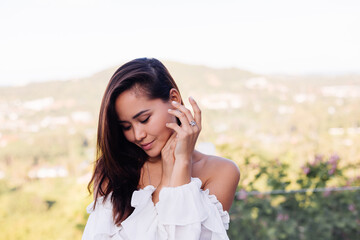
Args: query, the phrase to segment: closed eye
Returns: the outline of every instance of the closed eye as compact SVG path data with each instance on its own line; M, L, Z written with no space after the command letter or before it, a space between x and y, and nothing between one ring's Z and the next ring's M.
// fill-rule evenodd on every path
M125 131L126 131L130 130L131 126L128 126L126 127L121 124L120 124L122 129ZM148 121L150 117L149 115L147 118L142 121L138 120L141 122L139 123L145 124L147 121L148 123Z
M130 130L130 126L128 127L122 126L121 124L121 128L125 131Z
M149 120L150 116L149 116L144 120L139 122L144 123L145 123Z

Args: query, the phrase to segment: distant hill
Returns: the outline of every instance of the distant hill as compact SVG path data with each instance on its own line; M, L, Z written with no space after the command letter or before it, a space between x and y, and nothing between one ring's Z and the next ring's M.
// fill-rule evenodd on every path
M192 65L169 61L164 62L172 75L179 86L181 91L187 94L206 94L224 91L229 92L236 92L240 90L244 82L250 78L260 77L264 77L273 82L286 84L289 87L294 87L305 86L309 87L333 84L335 85L354 84L360 84L360 75L328 76L308 76L264 75L258 74L235 68L221 68L217 69L199 65ZM55 81L31 83L24 86L14 87L0 87L0 100L5 100L9 101L17 99L25 101L48 96L52 96L56 99L60 99L64 98L68 99L77 98L80 104L86 99L86 102L93 101L98 102L99 96L100 99L110 78L118 67L116 66L97 73L89 77L65 80L67 81Z
M307 139L320 149L317 140L326 139L333 134L349 131L354 133L360 125L360 75L328 76L303 76L263 75L235 68L225 68L219 69L168 61L164 63L179 86L185 102L188 96L193 96L198 102L203 111L203 130L198 141L218 144L229 143L243 144L266 151L275 152L274 155L293 147L291 144ZM99 108L104 91L110 78L118 67L116 66L84 78L36 83L31 83L25 86L0 88L0 147L2 146L0 157L6 159L11 156L36 162L37 156L46 159L68 158L68 155L77 156L74 149L83 144L89 147L94 147L94 142ZM79 135L73 147L67 146L75 133ZM59 147L50 154L43 149ZM305 154L304 149L299 149L299 154ZM346 144L350 144L356 140L349 139ZM324 148L330 148L331 144L324 144ZM53 142L46 141L51 138ZM21 155L19 149L23 150Z
M62 98L76 98L80 99L84 97L87 99L101 95L105 89L107 83L112 75L118 67L113 67L97 73L89 77L74 79L70 79L66 81L55 81L31 83L24 86L14 87L0 87L0 99L12 100L14 99L29 100L48 96L52 96L57 99ZM224 90L233 89L237 87L239 81L247 79L247 78L257 76L257 74L233 68L229 69L216 69L204 66L192 65L185 64L174 62L163 62L166 66L183 92L188 92L194 89L201 92Z

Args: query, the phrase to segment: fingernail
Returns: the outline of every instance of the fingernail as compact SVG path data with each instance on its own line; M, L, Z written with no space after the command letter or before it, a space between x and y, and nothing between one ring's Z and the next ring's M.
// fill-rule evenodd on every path
M172 111L172 109L168 109L168 112Z
M195 101L193 97L191 96L188 98L192 100Z

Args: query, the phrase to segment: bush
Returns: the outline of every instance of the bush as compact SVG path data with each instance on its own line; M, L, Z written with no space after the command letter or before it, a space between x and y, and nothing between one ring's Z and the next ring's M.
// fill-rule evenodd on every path
M231 240L241 239L268 239L318 239L360 239L360 189L354 190L340 191L331 187L329 183L342 183L353 186L359 184L360 177L349 179L343 175L343 170L338 167L340 159L338 155L334 154L327 158L319 155L315 156L314 161L306 164L296 174L297 189L306 189L301 192L287 191L288 186L293 183L289 180L288 166L277 161L269 162L263 161L252 183L238 192L230 212L231 218L231 224L228 232ZM256 181L266 178L266 189L272 190L271 194L262 194L255 189Z

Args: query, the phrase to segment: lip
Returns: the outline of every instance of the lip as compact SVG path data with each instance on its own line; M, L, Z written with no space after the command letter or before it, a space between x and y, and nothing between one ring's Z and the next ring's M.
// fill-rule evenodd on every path
M156 140L154 140L150 142L145 144L141 144L141 147L145 150L150 150L153 144L153 142Z

